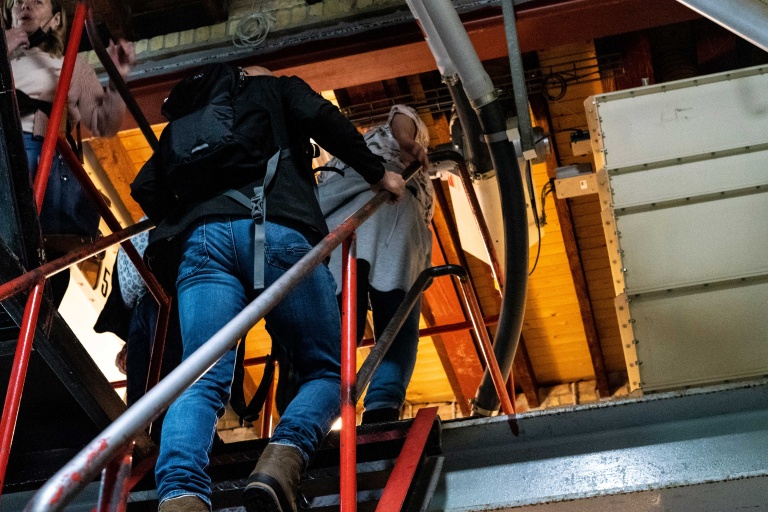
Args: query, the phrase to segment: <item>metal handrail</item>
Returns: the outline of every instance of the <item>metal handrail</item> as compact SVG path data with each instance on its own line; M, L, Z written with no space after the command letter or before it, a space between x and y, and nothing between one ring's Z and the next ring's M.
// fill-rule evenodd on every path
M121 240L121 246L146 285L149 291L158 303L159 308L150 358L150 362L145 389L151 389L160 379L161 368L171 308L171 299L152 272L148 269L137 249L130 240ZM101 194L90 179L77 156L65 140L59 136L57 148L67 165L95 203L103 219L113 234L124 232L123 228L109 207ZM135 224L144 226L139 232L146 231L154 227L149 220Z
M360 397L369 383L374 372L385 356L406 318L420 296L432 283L435 277L450 275L458 279L465 304L478 340L478 348L489 371L500 400L503 412L508 415L515 414L515 409L507 391L499 366L493 351L489 335L476 298L470 287L467 271L458 265L443 265L426 269L420 273L415 283L407 293L401 304L371 350L358 372L357 377L356 400Z
M31 354L33 339L44 288L44 280L39 280L34 283L33 291L29 296L26 304L18 343L16 349L0 425L0 494L4 483L13 436L18 416L23 387ZM78 3L73 17L71 37L68 42L58 84L54 96L51 114L43 143L33 190L36 207L39 214L42 206L53 157L56 133L60 125L74 68L77 51L80 41L85 16L86 6L82 3Z
M29 271L5 283L0 286L0 301L4 300L32 287L37 283L79 262L87 259L118 243L126 241L130 238L152 227L151 221L146 220L107 236L58 258Z
M118 454L120 449L150 423L193 383L224 355L300 281L325 260L337 246L392 196L389 192L382 190L320 242L220 330L109 426L42 486L23 510L31 512L39 512L60 510ZM417 161L403 171L403 178L407 180L420 169Z
M3 486L30 356L46 278L51 276L76 263L92 256L119 242L145 282L150 291L159 304L158 318L147 380L147 388L151 388L159 379L162 357L170 310L170 300L154 276L149 272L135 248L127 239L152 227L149 221L121 230L121 226L99 192L88 177L79 160L70 147L57 133L61 123L86 18L90 22L88 28L92 44L118 90L153 148L157 148L157 140L147 122L97 35L92 20L90 6L87 0L77 4L61 70L43 143L33 190L36 207L39 213L43 203L55 151L54 144L70 169L95 203L101 215L113 234L89 245L30 271L19 277L0 286L0 301L29 288L35 287L27 300L0 424L0 494Z

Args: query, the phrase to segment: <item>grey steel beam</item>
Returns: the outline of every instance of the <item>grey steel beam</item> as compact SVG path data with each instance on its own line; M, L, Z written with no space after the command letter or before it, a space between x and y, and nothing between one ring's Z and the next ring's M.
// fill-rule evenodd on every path
M763 0L677 0L681 3L754 44L764 50L768 52L768 4Z
M527 509L549 511L584 511L623 510L633 512L667 510L726 511L733 510L768 511L768 379L746 383L659 394L638 398L520 414L515 421L505 417L444 422L443 427L443 467L435 493L428 510L454 511Z

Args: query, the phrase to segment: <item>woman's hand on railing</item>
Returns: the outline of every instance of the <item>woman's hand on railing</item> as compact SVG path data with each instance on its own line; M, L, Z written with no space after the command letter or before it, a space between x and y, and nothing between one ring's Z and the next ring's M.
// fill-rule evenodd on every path
M375 193L384 190L389 191L392 195L388 202L390 204L397 203L403 197L405 189L405 180L398 174L391 171L385 171L385 173L381 180L370 187Z
M125 78L136 62L136 56L134 46L132 42L121 39L116 44L110 43L108 50L109 54L121 75Z

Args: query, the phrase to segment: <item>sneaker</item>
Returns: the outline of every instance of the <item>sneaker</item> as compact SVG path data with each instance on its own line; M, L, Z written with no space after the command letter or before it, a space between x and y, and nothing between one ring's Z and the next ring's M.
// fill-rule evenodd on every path
M196 496L192 495L184 495L172 498L171 498L161 503L157 512L210 512L210 508L203 500Z
M299 450L292 446L276 444L268 444L258 461L257 465L249 477L243 496L247 512L297 512L296 498L303 468L303 459Z

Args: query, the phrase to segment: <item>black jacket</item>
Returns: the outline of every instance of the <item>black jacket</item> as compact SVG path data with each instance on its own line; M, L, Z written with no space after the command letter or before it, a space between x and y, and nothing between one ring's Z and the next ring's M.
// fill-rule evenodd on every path
M329 232L315 195L316 184L311 166L311 158L306 151L310 138L352 167L371 184L377 183L383 176L385 171L380 158L371 153L361 135L333 104L323 98L298 77L246 76L246 83L235 104L237 109L244 109L248 115L261 116L264 124L277 130L284 129L282 136L272 134L270 129L265 129L266 135L261 136L262 157L267 157L276 151L279 140L287 138L292 156L281 161L275 176L266 191L266 220L295 228L304 234L312 244L316 243ZM250 217L250 212L230 198L220 194L233 186L230 182L222 186L222 180L213 177L207 196L179 202L164 183L162 171L153 156L131 185L132 196L142 198L139 203L157 228L152 232L145 256L154 272L164 274L177 270L178 252L174 246L175 239L196 220L209 215L232 215ZM249 197L254 186L261 184L265 172L264 165L254 169L253 179L236 187ZM212 177L227 176L225 167L211 173ZM173 254L176 259L172 261L168 254Z

